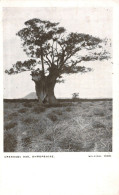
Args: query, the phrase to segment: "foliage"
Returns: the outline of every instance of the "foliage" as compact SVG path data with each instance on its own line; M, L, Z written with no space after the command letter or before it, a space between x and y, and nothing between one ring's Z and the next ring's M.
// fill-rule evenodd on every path
M79 93L73 93L72 95L72 99L76 99L79 98Z
M40 67L39 71L42 71L42 74L45 75L47 74L56 75L57 82L63 82L61 74L66 73L74 73L81 72L83 73L91 71L91 68L87 68L79 65L81 61L101 60L110 58L110 52L106 51L102 46L107 45L108 40L101 40L100 38L94 37L88 34L76 33L67 33L64 27L60 27L58 23L54 23L49 21L45 21L35 18L25 22L25 28L21 29L17 34L21 39L23 48L24 48L24 52L28 55L30 59L26 61L22 62L20 61L16 62L10 70L6 70L5 72L11 75L25 71L32 71L32 74L39 74L40 72L35 71L36 67ZM80 55L81 50L88 51L84 56ZM98 48L98 52L94 51Z
M19 73L25 71L32 70L33 68L36 64L36 60L32 59L30 59L30 60L22 62L21 61L17 61L16 64L14 64L12 68L9 69L11 70L5 70L5 73L8 73L10 76L10 74L14 74Z

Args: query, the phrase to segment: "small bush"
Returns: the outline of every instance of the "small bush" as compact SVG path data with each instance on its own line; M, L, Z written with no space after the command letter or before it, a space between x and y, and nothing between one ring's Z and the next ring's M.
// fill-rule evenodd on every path
M15 135L13 135L6 133L4 136L4 152L14 152L17 145L17 140Z
M4 129L7 130L14 128L17 124L16 122L9 122L11 123L4 124Z
M79 98L79 93L73 93L72 96L73 101L74 100L78 100Z

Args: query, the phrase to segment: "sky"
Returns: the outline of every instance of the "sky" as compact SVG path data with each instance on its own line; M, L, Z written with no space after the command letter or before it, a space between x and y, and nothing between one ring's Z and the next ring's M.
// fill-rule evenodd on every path
M23 51L19 37L16 36L16 33L24 27L24 22L30 19L35 18L39 18L42 20L48 20L54 22L60 22L60 25L66 28L68 32L76 32L89 34L97 37L104 38L112 38L112 10L108 8L77 8L29 8L9 8L5 7L3 11L3 38L4 42L3 47L4 58L3 56L4 64L4 70L11 67L15 62L19 60L23 61L27 59L26 55ZM68 98L72 97L72 93L77 92L81 98L112 98L112 65L111 61L104 60L106 61L93 61L82 63L82 65L93 68L93 71L85 74L79 74L81 73L70 75L64 75L65 83L60 84L56 84L55 89L55 94L57 98ZM26 72L11 76L4 74L4 98L21 98L36 90L35 89L35 84L31 79L30 72Z

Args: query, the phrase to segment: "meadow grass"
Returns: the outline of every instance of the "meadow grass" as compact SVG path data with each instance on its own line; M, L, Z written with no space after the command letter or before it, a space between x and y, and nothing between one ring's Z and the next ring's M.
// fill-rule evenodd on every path
M112 100L104 101L90 101L66 102L61 102L56 105L48 105L40 106L37 101L25 101L27 100L19 102L15 101L11 102L4 102L4 151L7 152L111 152L112 150Z

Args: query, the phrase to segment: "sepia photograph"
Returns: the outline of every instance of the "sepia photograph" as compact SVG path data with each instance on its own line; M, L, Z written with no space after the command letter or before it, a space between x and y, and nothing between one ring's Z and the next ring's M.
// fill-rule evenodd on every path
M3 83L4 89L4 125L3 148L3 152L94 152L113 152L113 125L112 120L113 94L112 87L113 65L113 9L108 7L18 7L3 7L3 73L4 79Z

